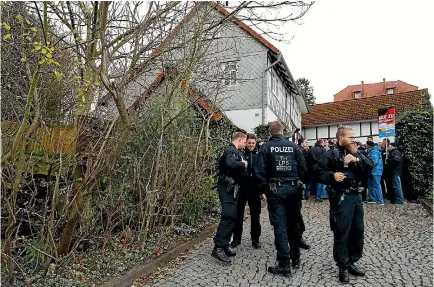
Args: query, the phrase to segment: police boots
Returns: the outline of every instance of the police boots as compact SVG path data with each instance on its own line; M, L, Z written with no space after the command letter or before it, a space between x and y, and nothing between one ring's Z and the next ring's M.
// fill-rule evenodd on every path
M295 269L300 269L300 259L296 259L292 260L292 268Z
M214 248L211 255L218 260L225 263L231 263L232 261L228 256L225 251L225 249L221 248Z
M288 277L291 275L291 271L289 263L288 265L284 264L278 263L278 265L274 266L269 266L267 271L273 274L281 275L287 277Z
M347 283L349 282L349 278L348 271L347 269L339 268L339 281L342 283Z
M252 244L255 249L261 249L261 245L258 239L254 240L252 240Z
M365 272L363 271L353 264L351 264L348 269L348 272L353 275L356 276L365 276Z
M300 248L308 250L309 248L310 250L310 245L307 244L304 240L302 236L300 236L300 240L299 245Z

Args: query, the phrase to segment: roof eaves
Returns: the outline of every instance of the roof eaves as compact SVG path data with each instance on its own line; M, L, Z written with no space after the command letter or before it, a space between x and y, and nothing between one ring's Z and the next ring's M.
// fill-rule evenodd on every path
M286 62L282 54L282 61L290 79L294 85L295 88L298 95L300 95L303 99L307 108L308 113L310 113L310 107L306 99L305 95L302 94L298 88L298 87L292 75L291 71L290 71Z
M248 33L256 39L270 50L275 53L279 53L279 51L277 47L276 47L255 31L241 20L235 17L233 21L237 24ZM230 12L214 1L210 3L215 9L225 16L227 16L231 15L231 12Z

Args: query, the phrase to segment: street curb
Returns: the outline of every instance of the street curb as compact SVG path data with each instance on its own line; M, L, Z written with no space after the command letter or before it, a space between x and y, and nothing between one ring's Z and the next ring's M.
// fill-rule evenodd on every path
M151 258L149 259L151 262L147 264L132 268L125 274L111 279L107 282L102 285L108 287L128 287L132 285L136 279L152 272L157 268L162 266L178 257L182 253L190 249L195 245L201 242L213 234L213 232L218 228L218 223L215 223L199 233L194 237L189 240L185 243L175 247L157 258Z
M428 211L431 216L433 216L433 206L424 199L420 199L419 202L422 206L423 207Z

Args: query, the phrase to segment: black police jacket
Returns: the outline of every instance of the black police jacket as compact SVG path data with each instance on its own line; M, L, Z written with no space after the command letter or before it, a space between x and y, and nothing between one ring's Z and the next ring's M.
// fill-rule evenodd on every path
M367 150L361 147L357 149L359 150L358 151L363 155L366 157L368 156L368 154Z
M364 156L358 151L352 155L359 159L356 163L349 162L347 169L344 165L344 159L346 152L343 147L336 145L327 152L317 163L314 168L316 174L319 181L324 184L329 185L336 190L347 189L351 187L356 187L360 185L364 177L373 169L374 165L373 161L368 157ZM347 177L343 182L337 182L334 178L334 174L337 172L343 172Z
M222 178L222 176L227 176L234 179L237 184L241 182L243 177L246 173L246 169L244 163L241 161L243 160L241 151L239 150L231 143L221 156L219 160L219 175L220 181ZM218 183L222 184L221 181Z
M247 170L247 177L249 178L253 177L253 168L257 160L258 148L256 147L251 151L246 147L243 154L244 158L248 163Z
M304 158L300 150L296 144L290 141L285 140L282 135L275 135L270 138L270 140L262 145L257 157L257 161L254 167L254 176L260 183L264 184L270 182L285 182L299 179L304 182L306 182L307 170Z
M309 172L310 171L312 171L314 167L320 158L327 152L325 148L322 146L318 144L315 144L315 146L311 148L308 152L308 160L307 164Z
M395 175L402 176L403 161L402 156L399 150L395 148L388 154L388 157L386 161L385 159L385 174L388 175Z
M308 158L309 150L310 149L306 150L301 146L299 144L299 147L300 151L301 151L307 165Z

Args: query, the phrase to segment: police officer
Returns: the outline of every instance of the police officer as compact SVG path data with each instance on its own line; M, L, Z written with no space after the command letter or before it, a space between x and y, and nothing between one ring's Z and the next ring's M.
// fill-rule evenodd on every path
M229 248L229 243L235 227L237 215L237 204L239 185L243 177L246 173L246 169L248 165L247 161L243 160L241 150L244 149L246 142L246 134L242 132L235 132L232 137L232 142L219 159L219 175L217 184L217 188L221 205L221 218L214 240L215 246L212 252L213 257L223 262L228 263L232 262L230 257L236 256L236 252L235 252Z
M339 280L343 283L349 282L348 272L356 276L364 276L364 272L353 264L361 258L364 241L364 215L362 199L360 192L361 182L373 168L373 163L371 159L360 154L356 147L354 137L354 131L349 127L339 127L336 136L338 143L322 157L314 168L317 174L319 181L327 185L327 190L329 194L330 208L330 223L334 236L333 255L339 269Z
M299 196L297 189L297 182L300 178L305 183L307 170L304 158L300 150L296 144L290 141L284 140L283 135L284 126L281 122L277 121L269 124L269 130L271 137L269 141L262 146L258 156L257 162L254 168L254 176L262 183L268 185L267 194L267 199L270 222L274 226L275 246L277 250L277 266L272 266L268 267L268 272L285 276L291 275L291 259L292 261L292 267L297 270L300 266L300 258L299 239L297 225L300 219Z
M256 146L256 136L253 134L248 134L246 147L243 156L248 163L247 172L240 186L240 191L237 206L237 221L234 232L233 239L229 247L236 248L241 242L243 227L243 222L246 202L248 203L250 211L251 227L251 236L252 244L255 249L262 248L259 239L261 232L260 218L261 206L261 194L260 189L253 179L253 167L257 157L258 149Z
M310 193L310 184L306 182L306 185L303 185L300 180L299 183L299 193L300 199L299 203L300 213L300 220L298 224L299 240L299 244L300 248L305 249L310 249L310 245L307 244L303 238L303 234L305 230L305 226L301 211L302 205L302 199L305 198L305 195ZM306 162L307 162L308 156L308 152L309 148L308 144L308 140L301 137L298 141L298 145Z

